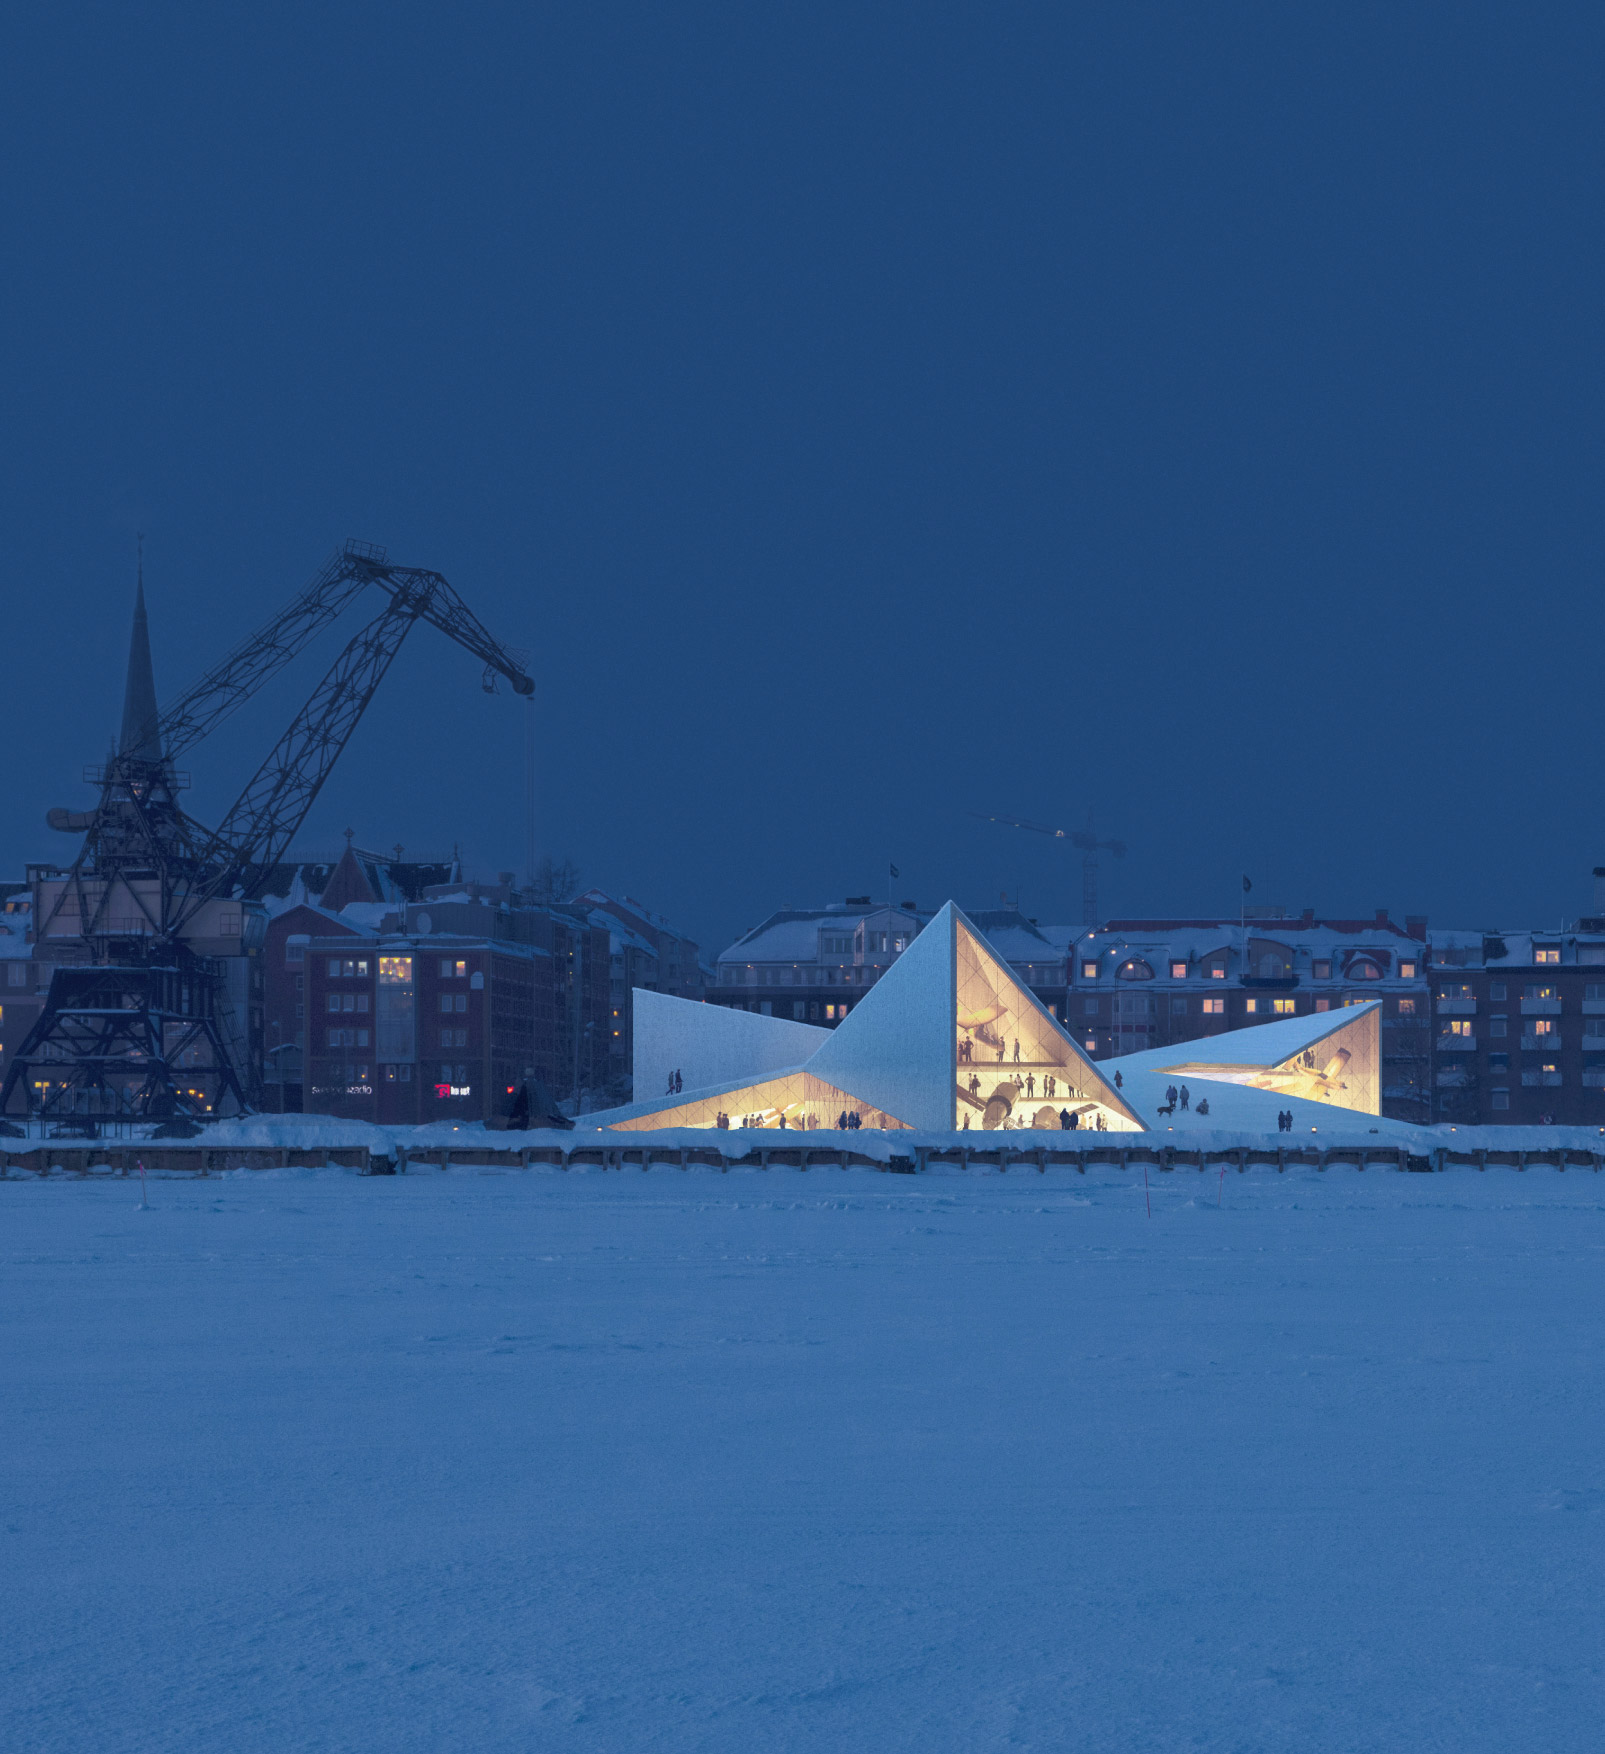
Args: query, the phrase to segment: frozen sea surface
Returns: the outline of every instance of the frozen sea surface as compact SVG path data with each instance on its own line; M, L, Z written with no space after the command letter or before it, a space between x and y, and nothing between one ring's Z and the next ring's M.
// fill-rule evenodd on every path
M1583 1172L1228 1174L1153 1176L1150 1221L1140 1174L909 1178L840 1171L654 1172L357 1177L325 1172L152 1182L149 1212L128 1183L0 1183L1 1744L10 1751L723 1750L1597 1750L1605 1720L1605 1178Z

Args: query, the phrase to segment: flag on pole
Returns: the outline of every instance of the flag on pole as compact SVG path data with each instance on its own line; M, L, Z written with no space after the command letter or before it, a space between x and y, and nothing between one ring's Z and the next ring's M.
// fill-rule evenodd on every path
M889 864L889 875L894 880L900 878L900 870L893 864Z
M1242 876L1242 887L1245 894L1251 891L1252 887L1251 881L1247 875Z

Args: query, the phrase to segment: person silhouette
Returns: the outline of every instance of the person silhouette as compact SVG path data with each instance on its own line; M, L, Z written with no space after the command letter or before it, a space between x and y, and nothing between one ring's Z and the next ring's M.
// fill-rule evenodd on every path
M1119 1069L1115 1069L1113 1082L1117 1089L1123 1088L1123 1078Z
M1013 1063L1018 1064L1021 1058L1019 1041L1016 1037L1013 1042L1013 1050L1012 1055Z
M1181 1084L1179 1092L1179 1105L1181 1109L1185 1111L1189 1108L1190 1098L1190 1094L1187 1085Z

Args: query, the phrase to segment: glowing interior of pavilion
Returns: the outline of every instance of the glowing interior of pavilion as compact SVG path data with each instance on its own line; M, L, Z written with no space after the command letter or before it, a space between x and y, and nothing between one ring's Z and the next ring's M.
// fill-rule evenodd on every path
M673 1128L869 1129L931 1132L1021 1130L1122 1132L1228 1126L1265 1130L1340 1125L1345 1111L1380 1116L1380 1005L1373 1001L1348 1010L1293 1017L1095 1064L952 903L943 908L835 1030L644 992L635 993L635 1087L675 1093L586 1118L597 1127L636 1131Z

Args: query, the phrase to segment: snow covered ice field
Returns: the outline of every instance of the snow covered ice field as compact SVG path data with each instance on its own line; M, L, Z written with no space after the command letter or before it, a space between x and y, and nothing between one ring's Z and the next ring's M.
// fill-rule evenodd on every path
M152 1182L150 1212L128 1181L0 1183L3 1640L0 1745L14 1751L601 1750L1597 1750L1605 1721L1604 1176L1574 1172L1227 1174L1153 1175L1150 1222L1140 1173L896 1177L856 1171L662 1171L417 1175L387 1180L298 1171Z

